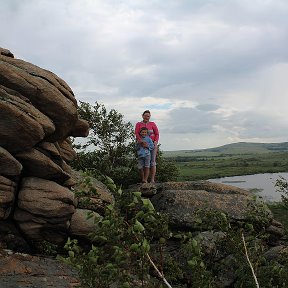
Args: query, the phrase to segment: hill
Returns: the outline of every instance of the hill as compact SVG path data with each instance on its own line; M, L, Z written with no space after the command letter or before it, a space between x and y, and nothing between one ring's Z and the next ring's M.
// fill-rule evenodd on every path
M288 152L288 142L276 143L257 143L241 142L236 143L228 144L221 146L207 149L189 150L167 151L163 151L163 155L165 158L176 157L195 157L212 156L216 157L222 155L241 155L258 154L262 154L274 152Z

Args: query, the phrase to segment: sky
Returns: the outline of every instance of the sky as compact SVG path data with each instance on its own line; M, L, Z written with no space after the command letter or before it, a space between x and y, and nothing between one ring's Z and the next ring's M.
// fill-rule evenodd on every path
M142 112L148 108L151 112L151 120L156 123L160 131L161 150L189 150L209 148L237 142L284 142L288 141L288 1L284 0L103 0L0 0L0 47L9 49L14 56L51 71L67 82L73 91L77 100L92 104L96 102L104 104L107 109L115 109L134 125L142 119Z

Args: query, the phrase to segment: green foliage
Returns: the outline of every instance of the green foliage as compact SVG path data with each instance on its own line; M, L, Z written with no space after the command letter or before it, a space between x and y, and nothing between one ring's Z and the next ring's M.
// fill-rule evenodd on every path
M260 288L283 288L287 287L288 279L288 266L287 253L280 259L269 261L267 261L263 255L267 248L263 239L263 235L259 237L255 231L244 231L245 235L245 242L248 249L249 257L256 275ZM247 259L244 253L243 244L241 241L241 230L232 230L222 243L223 244L223 248L230 252L233 257L227 257L228 261L223 264L232 267L235 272L236 280L233 287L237 288L252 287L256 287L255 283L253 279L251 270L248 265ZM223 271L225 268L217 266L215 268Z
M261 201L257 201L257 199L255 199L255 201L249 203L250 211L248 215L247 216L246 221L252 225L253 225L253 229L258 232L261 233L268 227L271 221L272 217L271 211L270 211L268 207L265 203Z
M245 287L256 287L253 277L251 269L248 264L244 249L244 244L241 236L243 232L245 235L245 241L249 255L250 260L253 264L253 267L256 272L257 277L259 268L263 265L264 258L263 257L264 245L260 238L259 240L256 235L253 235L254 232L247 225L247 231L244 229L233 229L229 231L225 238L221 240L222 247L223 251L227 251L229 252L224 259L224 261L220 262L215 268L221 271L225 271L228 266L228 270L232 268L232 272L235 274L236 280L234 287L240 288Z
M205 208L207 209L198 209L195 214L195 227L197 227L199 231L209 231L214 230L223 231L227 231L231 228L230 223L228 216L224 212L218 211L211 209Z
M59 246L48 241L42 240L44 241L38 242L34 242L33 245L37 250L38 253L43 255L52 256L56 256L58 252L59 248Z
M283 224L284 227L286 231L286 235L288 232L288 210L286 206L284 206L282 202L273 202L267 205L272 212L275 220L276 220L282 224Z
M124 153L129 152L128 146L133 142L134 138L133 128L131 122L125 122L122 114L113 109L108 112L104 105L96 102L94 106L84 102L80 102L80 105L78 110L80 117L88 121L91 129L90 131L89 140L86 145L86 147L92 144L96 148L107 153L110 158L111 163L117 162L115 155L120 152Z
M70 164L75 170L89 171L94 177L98 178L104 175L112 178L118 184L124 186L139 182L139 174L137 166L137 161L135 153L135 143L134 128L130 122L125 122L123 115L114 109L107 111L104 105L96 102L94 106L84 102L80 102L78 111L81 118L87 120L90 126L90 131L87 142L84 144L73 145L78 150L76 159ZM168 161L162 158L162 154L159 150L157 157L157 181L171 181L176 180L178 174L178 170L173 162Z
M99 193L98 193L96 188L93 187L89 173L88 174L87 172L82 174L83 177L82 178L83 180L80 186L75 190L74 189L74 193L77 198L84 197L95 196L99 196Z
M122 189L109 185L114 191L116 200L114 205L111 204L106 207L105 214L102 219L95 219L95 224L98 230L90 235L93 245L89 251L85 251L79 247L77 240L70 240L66 243L65 248L68 252L67 262L77 268L82 281L83 287L109 287L112 283L116 283L118 287L155 287L156 283L160 283L158 278L151 278L150 273L151 266L146 255L152 250L151 241L158 241L158 237L162 236L163 240L169 237L168 227L166 219L160 214L156 212L150 200L142 198L140 192L122 193ZM108 177L109 184L114 184Z
M204 260L204 253L202 252L202 248L200 242L194 238L190 232L189 233L181 235L181 240L182 244L179 252L182 257L182 262L181 260L182 266L180 263L181 270L187 283L187 287L195 287L212 288L214 282L213 278L212 273L208 270Z
M173 287L182 288L206 288L219 287L219 279L227 274L233 274L232 279L234 279L233 287L237 288L248 287L255 287L254 279L246 258L242 237L242 232L245 237L245 244L261 288L287 287L288 258L286 254L274 261L267 261L263 256L268 247L267 242L269 235L266 234L265 229L269 223L270 215L267 210L266 206L256 205L251 208L251 213L242 221L232 221L224 212L207 209L201 209L196 212L195 219L196 230L176 233L170 230L166 216L157 212L149 199L142 197L141 192L136 191L123 193L110 177L106 177L106 184L111 190L115 197L115 203L107 205L103 217L93 219L97 228L90 236L92 244L89 249L81 248L76 240L69 239L66 244L67 255L63 260L77 268L82 281L82 287L109 287L112 283L118 287L164 287L162 279L153 267L153 263L164 277ZM215 237L208 247L209 254L203 246L203 237L201 231L221 231L219 238Z
M153 267L151 260L163 276L167 276L167 280L177 287L212 287L207 284L211 282L211 278L203 261L200 243L193 239L192 234L180 234L182 261L166 252L167 243L173 235L168 226L166 216L157 212L150 200L141 196L141 192L124 192L115 185L110 185L115 197L115 203L107 206L103 218L94 220L98 228L90 236L92 243L91 248L87 250L81 248L76 240L68 239L66 244L67 256L61 258L67 263L74 266L78 271L82 281L82 287L94 287L105 288L114 283L115 287L164 287L161 279ZM111 178L107 177L107 184L114 184Z
M286 179L284 177L280 176L279 179L276 180L275 186L278 192L282 193L281 196L282 202L284 206L284 207L288 209L288 183Z
M163 157L163 152L159 149L158 148L157 159L157 182L163 182L172 181L176 181L179 175L179 170L176 165L174 161L168 160L164 158Z
M288 260L287 256L284 252L280 260L268 262L264 257L264 252L268 250L267 241L269 235L265 233L265 229L269 224L271 216L265 205L261 206L259 202L257 205L253 205L251 211L244 221L233 222L224 212L207 209L199 209L196 213L195 221L199 231L219 231L224 232L219 239L215 238L215 253L218 254L218 261L215 261L215 257L211 251L209 255L204 255L197 245L198 243L195 238L191 238L191 233L185 236L194 248L194 255L189 262L187 266L202 262L201 266L196 266L192 273L192 278L195 284L195 279L193 275L197 270L199 274L206 275L205 279L210 281L201 283L198 287L218 287L217 280L227 273L228 275L233 273L236 280L233 284L234 288L252 287L256 287L254 279L245 254L242 233L245 235L245 244L247 247L250 260L252 264L261 287L268 287L266 288L278 287L285 288L287 284ZM188 249L184 255L190 255ZM181 267L181 271L185 271L185 267ZM210 250L214 245L210 243ZM184 273L186 279L188 275ZM204 271L199 270L203 267Z
M106 175L114 179L117 183L126 184L127 175L130 175L133 170L135 165L134 148L135 143L133 125L129 122L125 122L122 114L113 109L108 112L104 105L96 102L94 106L84 102L80 102L78 112L81 118L87 120L90 126L90 131L87 142L84 144L75 146L80 150L75 161L70 165L77 170L89 170L96 177L100 175Z
M275 260L265 263L267 264L259 270L259 276L260 282L259 280L260 287L271 288L284 288L288 287L288 253L287 248L281 254L278 258L276 262Z

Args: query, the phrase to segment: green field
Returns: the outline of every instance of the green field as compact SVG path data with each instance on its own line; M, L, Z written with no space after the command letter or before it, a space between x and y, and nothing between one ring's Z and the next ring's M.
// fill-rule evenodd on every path
M285 206L280 203L281 204L277 203L273 204L268 204L269 209L271 210L275 219L281 223L282 223L286 231L288 232L288 210Z
M288 172L288 143L270 143L266 144L260 143L238 143L226 145L220 147L202 150L168 151L163 152L163 157L174 162L179 169L180 173L177 181L184 181L203 180L213 178L218 178L228 176L245 175L261 173Z

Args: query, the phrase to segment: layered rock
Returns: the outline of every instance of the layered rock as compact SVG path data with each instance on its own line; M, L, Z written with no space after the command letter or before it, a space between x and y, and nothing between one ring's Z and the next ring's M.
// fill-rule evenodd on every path
M67 137L73 129L78 120L77 113L77 103L72 91L64 81L51 72L40 68L32 64L19 59L16 59L0 55L0 85L2 86L2 90L6 91L9 96L20 95L26 99L42 113L51 119L55 126L55 132L44 135L52 141L56 141ZM9 111L12 119L14 114ZM4 102L6 100L0 99Z
M181 230L193 229L197 223L197 213L202 210L223 212L234 221L245 221L251 213L258 213L260 223L261 217L265 218L270 225L272 225L271 230L276 229L273 224L273 219L271 211L261 201L257 202L248 191L240 188L224 184L214 183L207 181L192 181L190 182L168 182L164 183L135 185L131 186L128 190L141 191L142 195L150 198L156 210L166 214L172 227Z
M1 268L0 277L0 287L16 287L26 288L37 287L47 287L68 288L77 287L81 284L76 273L59 260L55 260L50 258L47 258L20 253L13 253L13 251L5 250L0 250L0 264Z
M97 225L95 225L95 218L97 219L101 219L101 216L97 213L93 211L86 209L76 209L76 210L71 219L70 232L70 234L74 236L75 237L81 237L86 239L89 240L89 234L92 232L97 232Z
M16 160L7 150L2 147L0 147L0 168L1 174L9 176L15 176L20 175L21 172L23 167L21 163Z
M21 97L12 94L17 94L12 90L1 85L1 76L0 77L0 108L1 112L0 131L0 145L11 152L15 152L32 148L33 147L47 136L52 135L56 129L52 120L42 113L26 100ZM1 75L1 69L0 74Z
M50 180L53 180L57 182L62 183L70 178L70 175L63 170L61 166L63 160L59 160L60 163L57 164L52 158L42 153L36 149L33 148L16 154L15 156L22 164L24 168L26 176L33 176Z
M0 176L0 220L4 220L8 218L10 215L14 205L14 202L16 194L16 183L7 178L3 177L5 176Z
M256 206L260 207L261 204L258 205L249 193L245 190L232 186L208 182L210 181L201 181L199 182L173 183L166 183L163 187L163 191L152 198L152 202L158 210L168 214L172 225L182 229L193 228L196 219L195 214L201 209L216 211L220 211L228 215L232 219L236 221L244 220L254 211ZM267 209L267 217L273 218L271 212Z
M20 228L19 234L24 235L28 242L34 242L46 240L55 243L63 242L70 234L81 235L93 229L91 223L84 221L84 214L90 211L102 211L107 203L112 203L113 199L107 188L102 187L100 193L96 195L86 195L87 199L91 196L91 203L98 203L85 208L81 200L76 201L73 186L81 182L81 175L75 176L69 164L74 159L76 155L69 137L87 137L89 130L89 126L87 122L79 118L77 112L77 102L71 89L66 82L53 73L23 60L14 58L13 53L6 49L0 48L0 187L0 226L7 227L4 233L14 235L15 226ZM76 210L78 202L81 207ZM78 210L81 208L89 210ZM71 228L71 218L73 223Z

